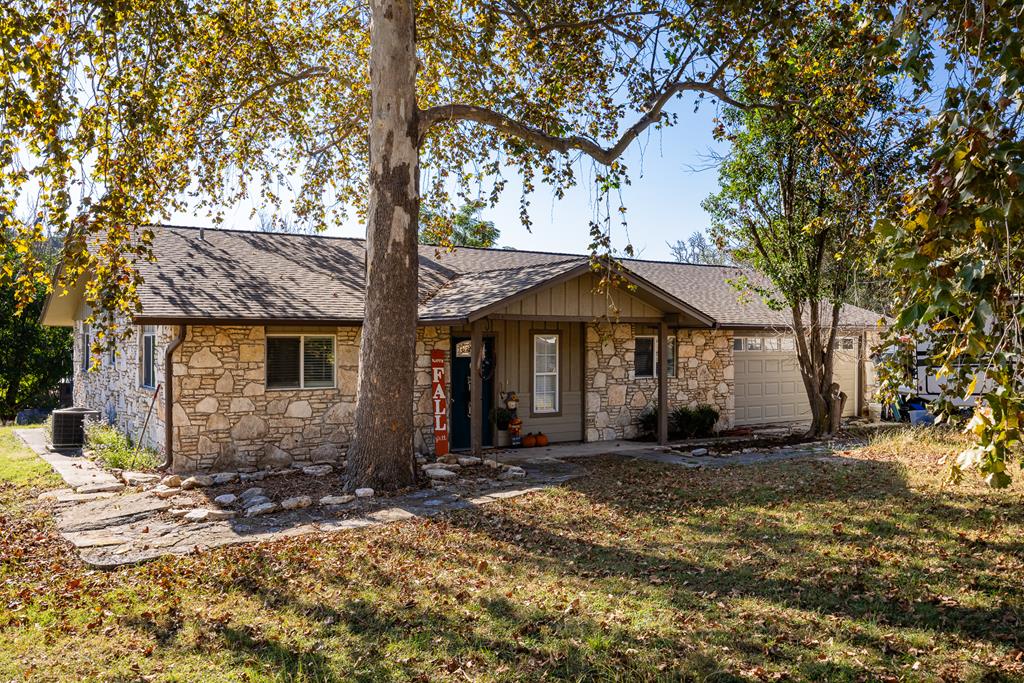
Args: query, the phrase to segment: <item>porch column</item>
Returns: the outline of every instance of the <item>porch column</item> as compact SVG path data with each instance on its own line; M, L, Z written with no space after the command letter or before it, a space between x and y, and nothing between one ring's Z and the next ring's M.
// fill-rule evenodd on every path
M470 366L471 382L470 386L471 392L471 413L470 417L471 439L471 453L478 456L482 453L483 426L486 416L482 415L483 409L483 383L480 370L483 356L482 331L483 323L480 319L471 323L471 361Z
M666 321L662 320L659 325L657 353L658 401L658 443L664 445L668 440L668 410L667 369L668 325Z

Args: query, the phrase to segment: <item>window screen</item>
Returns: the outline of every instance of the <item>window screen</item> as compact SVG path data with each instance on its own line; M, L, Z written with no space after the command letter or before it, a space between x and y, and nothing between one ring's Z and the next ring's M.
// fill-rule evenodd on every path
M289 388L299 388L301 375L301 337L267 337L267 364L266 369L267 387L272 389Z
M303 386L308 388L325 387L332 387L334 383L334 337L303 337Z
M647 336L645 337L635 337L635 344L634 363L636 377L653 377L655 374L655 341L654 337Z

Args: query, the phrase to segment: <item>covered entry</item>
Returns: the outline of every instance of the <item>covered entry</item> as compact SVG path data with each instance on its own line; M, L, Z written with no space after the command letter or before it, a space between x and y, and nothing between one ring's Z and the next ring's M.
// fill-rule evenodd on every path
M471 431L473 404L472 398L474 381L471 374L473 370L472 355L472 338L453 336L452 341L450 424L451 436L451 446L453 450L465 450L471 447L472 435ZM482 447L488 447L493 445L494 422L491 418L495 396L495 336L483 336L482 341L482 357L478 366L480 375L479 388L481 399L479 408L485 417L482 428Z
M735 368L735 422L737 426L810 421L810 409L799 367L794 339L791 335L759 332L737 332L733 341ZM858 339L854 337L842 337L836 341L834 380L848 396L844 416L857 415L859 394L858 377Z

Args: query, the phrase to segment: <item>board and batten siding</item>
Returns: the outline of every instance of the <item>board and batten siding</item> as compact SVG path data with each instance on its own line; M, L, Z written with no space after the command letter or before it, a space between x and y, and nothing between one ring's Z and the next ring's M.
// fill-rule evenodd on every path
M551 286L525 296L494 312L492 316L565 318L589 321L607 316L620 319L656 320L662 317L662 312L633 294L621 288L613 287L606 293L597 292L598 280L596 275L589 273Z
M523 423L522 433L543 432L553 442L583 440L582 348L583 342L583 324L576 322L562 322L519 320L485 320L483 336L494 336L496 361L494 406L503 406L501 392L516 391L520 400L517 414ZM560 334L559 367L559 413L550 415L532 415L533 359L533 334L539 332L556 332ZM470 327L452 328L452 336L470 337Z

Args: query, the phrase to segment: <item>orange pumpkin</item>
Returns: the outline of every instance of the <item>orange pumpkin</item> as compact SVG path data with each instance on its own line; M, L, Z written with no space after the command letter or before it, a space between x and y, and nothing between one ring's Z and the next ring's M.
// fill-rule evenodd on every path
M536 436L536 446L540 447L544 447L549 444L549 440L547 436L543 433L538 433Z
M527 448L531 448L537 446L537 437L532 433L528 433L522 440L523 447Z

